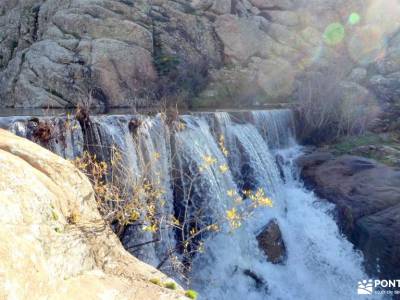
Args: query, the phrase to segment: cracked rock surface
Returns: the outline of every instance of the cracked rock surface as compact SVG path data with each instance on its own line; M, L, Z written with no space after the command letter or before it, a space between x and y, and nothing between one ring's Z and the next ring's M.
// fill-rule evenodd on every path
M156 269L140 261L125 251L117 237L102 219L97 209L93 191L88 179L69 162L30 141L14 135L7 131L0 129L0 200L0 237L1 241L0 254L0 299L144 299L185 299L179 285L176 291L168 290L150 282L152 278L157 278L162 282L173 281Z
M184 95L193 100L195 106L219 106L226 102L233 107L275 102L287 102L295 99L297 87L310 72L319 72L323 76L328 75L333 67L340 69L340 77L336 81L356 84L367 89L387 112L396 105L399 93L398 83L400 76L399 25L400 7L391 0L386 6L375 1L289 0L52 0L3 0L0 5L0 107L21 108L44 107L74 107L79 103L102 107L153 106L166 94ZM327 32L331 24L341 24L345 36L333 41ZM362 18L358 24L349 24L349 17L354 11ZM381 14L386 15L385 22L378 21Z

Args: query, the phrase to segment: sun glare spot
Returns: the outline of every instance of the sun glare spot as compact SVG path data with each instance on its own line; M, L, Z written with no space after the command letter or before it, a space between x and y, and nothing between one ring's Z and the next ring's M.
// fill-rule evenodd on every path
M324 41L329 45L336 45L340 43L344 39L345 35L345 30L343 25L339 23L330 23L332 24L328 25L324 32L323 37Z
M358 63L363 65L367 65L371 63L377 59L381 55L384 50L385 46L384 35L380 27L378 26L369 25L358 28L352 35L348 43L348 50L351 57L354 61Z
M354 12L352 13L351 13L348 19L348 23L351 25L356 25L361 22L361 17L358 13Z
M388 35L392 34L397 31L400 25L400 4L398 0L370 0L366 3L369 3L365 16L365 23L371 25L378 26L384 35Z

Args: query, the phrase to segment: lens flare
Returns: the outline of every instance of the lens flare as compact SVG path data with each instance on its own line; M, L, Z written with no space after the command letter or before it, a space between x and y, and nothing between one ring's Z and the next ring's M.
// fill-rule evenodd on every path
M365 18L366 24L378 26L384 35L389 35L395 33L398 29L400 25L400 4L398 0L370 0L368 7L366 11Z
M345 35L345 30L343 25L339 23L330 23L332 24L328 25L324 32L323 37L325 43L329 45L336 45L340 43L344 39Z
M385 48L384 34L379 26L368 25L358 28L352 35L348 43L348 50L351 57L354 61L362 65L367 65L377 60L380 56L384 55L383 52Z
M351 13L348 19L348 23L351 25L356 25L361 22L361 17L358 13L354 12L352 13Z

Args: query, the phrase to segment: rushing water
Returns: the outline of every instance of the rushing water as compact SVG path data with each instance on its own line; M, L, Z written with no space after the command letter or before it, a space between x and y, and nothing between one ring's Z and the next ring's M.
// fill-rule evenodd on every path
M316 198L312 192L306 190L299 180L294 160L302 153L302 149L295 141L295 133L292 114L289 110L273 110L243 113L199 113L181 117L182 129L171 132L161 117L125 116L96 116L91 118L91 126L82 128L77 121L59 117L43 118L48 122L52 123L55 131L63 134L46 142L44 146L64 157L71 158L81 155L85 144L105 160L110 159L110 148L117 147L123 154L123 164L129 176L137 180L146 172L164 188L166 204L157 208L166 216L174 213L177 218L194 216L201 209L207 217L199 221L208 224L212 222L232 206L232 198L227 195L228 190L258 189L262 187L274 202L274 208L261 208L238 229L233 232L225 225L218 234L204 236L205 252L195 257L191 274L191 286L200 293L200 299L215 300L308 299L357 299L356 286L358 281L367 278L363 271L361 255L353 250L352 246L339 232L337 226L331 216L332 206ZM169 228L153 234L131 226L125 232L121 242L135 255L156 267L163 260L166 251L177 243L175 233ZM256 236L271 219L276 220L280 228L287 251L287 258L283 264L273 264L268 262L258 246ZM37 125L28 117L0 117L0 126L28 138L35 139L33 128ZM204 166L204 156L213 157L217 163ZM161 240L136 249L135 245L142 244L155 238ZM222 135L228 155L221 150L220 141ZM229 170L223 173L218 169L223 165L229 165ZM151 159L155 153L161 158L155 160Z

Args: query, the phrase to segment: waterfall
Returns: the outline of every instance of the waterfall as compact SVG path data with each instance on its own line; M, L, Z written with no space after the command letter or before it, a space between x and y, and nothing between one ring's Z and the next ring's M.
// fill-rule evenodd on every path
M263 135L268 144L273 148L286 148L293 144L295 132L294 119L293 115L290 110L284 109L280 110L258 111L252 112L253 120L254 125L256 126L261 135Z
M182 223L183 228L181 232L162 225L157 232L148 232L133 224L126 227L121 239L126 249L139 258L154 266L163 265L162 270L179 279L173 272L169 263L163 263L169 249L173 249L184 239L183 235L197 226L206 226L212 224L232 207L234 201L226 192L263 189L268 197L273 200L275 206L259 208L234 231L225 224L218 232L201 234L196 242L204 243L205 252L192 256L192 268L190 274L190 287L198 291L202 300L227 299L233 300L290 299L356 299L356 285L358 281L367 278L362 267L362 257L340 233L332 217L333 206L319 199L300 183L294 162L302 153L302 148L296 143L293 115L290 110L269 110L271 111L199 113L180 116L178 129L172 131L162 115L151 116L129 115L93 116L88 124L81 124L73 118L61 117L0 117L0 127L35 141L67 159L78 157L86 150L96 154L98 158L110 162L115 148L120 152L122 161L119 168L114 171L119 183L128 190L145 176L164 191L163 200L156 208L166 226L173 216ZM259 247L256 237L272 219L280 228L287 252L285 261L280 264L271 264ZM42 121L50 124L55 137L43 141L37 138L37 128ZM177 259L183 259L178 250Z
M180 186L180 193L184 202L179 204L192 206L192 212L200 208L208 210L207 214L211 220L213 215L217 215L227 209L227 205L229 201L226 191L237 188L230 172L220 172L219 167L227 164L226 158L221 151L217 143L212 136L210 129L205 120L199 117L187 116L181 118L183 119L186 129L174 134L174 143L176 158L176 166L178 173ZM215 163L209 165L205 161L206 156L215 159Z
M194 265L192 278L194 288L201 291L201 299L250 299L357 299L356 284L358 280L366 277L362 270L362 257L354 251L352 246L339 232L337 226L329 213L332 207L316 198L314 194L306 190L298 180L293 162L301 153L301 148L295 143L291 117L281 111L273 112L253 112L252 124L233 124L226 114L218 116L220 129L227 135L228 150L235 155L229 159L234 161L233 166L245 166L249 173L238 172L253 180L253 188L263 186L275 201L275 207L262 209L233 234L228 231L219 233L206 241L206 255L197 257ZM268 263L258 247L256 235L272 218L278 221L287 250L287 261L282 266ZM275 159L277 155L282 158L282 163L279 167ZM270 127L273 132L267 134ZM253 276L248 276L249 270Z
M54 138L44 141L42 141L36 137L35 137L33 129L39 122L39 118L34 117L34 118L23 116L19 117L0 117L0 128L7 129L16 134L34 141L47 148L53 152L67 159L72 159L81 156L83 152L83 133L79 124L76 120L65 117L42 117L40 121L47 124L51 124Z
M164 201L157 206L158 213L163 216L160 225L160 230L153 234L152 239L160 241L152 245L150 244L144 247L139 248L137 252L132 253L143 260L157 266L164 258L169 249L173 249L175 246L174 232L167 224L171 223L171 217L174 213L174 209L172 185L171 173L172 169L171 158L170 134L168 128L161 117L159 115L153 118L142 118L140 124L135 133L134 141L136 148L141 176L147 176L153 186L158 188L163 191L163 197ZM123 240L124 246L129 249L132 245L139 244L137 237L141 233L133 226L127 226ZM144 242L151 240L149 235L141 241ZM164 271L170 268L169 264L164 264ZM150 253L152 253L151 259L145 257Z
M130 190L135 188L142 179L145 164L150 164L150 161L144 161L148 156L142 152L142 141L147 137L142 137L143 134L147 136L145 127L139 132L132 133L130 129L131 122L142 122L141 117L137 118L128 116L96 116L91 118L90 123L85 126L86 136L86 142L91 153L95 153L100 160L105 161L110 165L113 165L112 158L113 152L118 153L121 160L113 170L113 181L117 182L121 190L129 197ZM142 260L156 266L159 262L154 245L146 243L157 238L150 232L142 230L142 225L128 225L122 236L121 240L127 250ZM141 245L145 244L139 248L135 245Z

